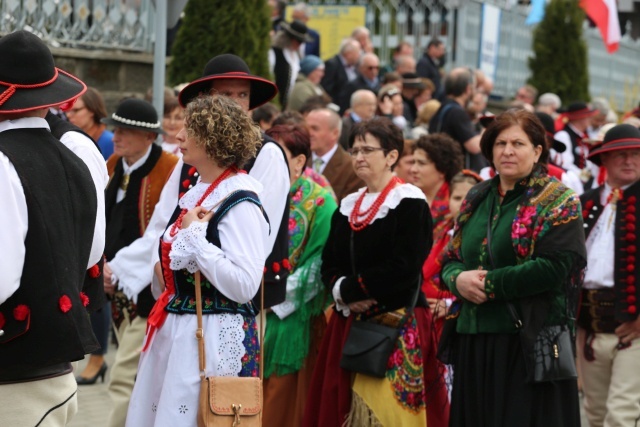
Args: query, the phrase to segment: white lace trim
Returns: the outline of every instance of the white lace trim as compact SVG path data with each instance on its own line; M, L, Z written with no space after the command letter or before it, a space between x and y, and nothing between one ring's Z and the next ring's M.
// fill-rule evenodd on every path
M170 254L170 268L175 271L178 271L185 268L191 273L195 273L199 268L196 261L196 255L204 250L208 244L206 237L208 222L193 221L186 229L179 230L172 244Z
M245 336L245 331L243 330L244 318L239 314L230 314L226 313L214 316L217 323L218 341L218 348L214 349L217 355L218 362L215 371L215 376L237 376L240 372L242 368L242 358L246 353L243 343Z
M397 186L391 190L382 204L372 221L373 222L377 219L385 218L390 210L396 208L404 198L409 198L426 200L424 193L417 187L412 184L405 183ZM340 206L340 213L349 217L355 206L356 201L365 190L366 192L366 187L360 189L355 193L350 194L343 199ZM361 206L362 211L368 209L373 203L380 193L368 193L365 196Z
M263 187L261 183L247 174L242 173L223 180L209 196L205 200L202 204L203 207L209 209L217 204L221 200L225 198L231 193L238 190L246 190L254 192L258 194L262 193ZM203 183L199 177L197 184L190 189L179 201L180 208L192 209L209 187L210 183Z

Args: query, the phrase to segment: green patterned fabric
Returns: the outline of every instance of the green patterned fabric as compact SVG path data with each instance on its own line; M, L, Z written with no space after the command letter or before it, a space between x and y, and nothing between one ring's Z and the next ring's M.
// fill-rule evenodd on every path
M290 191L289 240L289 260L292 271L288 278L286 299L284 305L293 305L295 311L282 319L273 312L268 313L264 347L265 379L274 374L280 376L297 372L301 367L309 351L312 320L315 316L322 315L330 300L328 293L322 283L320 275L321 257L330 229L331 217L338 206L331 192L316 183L304 174L292 186Z

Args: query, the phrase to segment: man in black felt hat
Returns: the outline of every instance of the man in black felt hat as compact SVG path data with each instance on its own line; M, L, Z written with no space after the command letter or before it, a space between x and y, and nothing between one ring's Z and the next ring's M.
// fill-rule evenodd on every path
M588 142L589 138L587 131L591 124L592 118L598 113L597 110L590 108L585 102L577 101L568 105L568 108L559 111L566 120L564 128L555 134L555 139L563 143L567 149L562 153L558 153L554 150L551 151L551 161L558 166L577 175L582 182L585 190L591 189L595 182L598 172L598 167L588 160L590 146Z
M585 412L591 426L633 426L640 417L640 326L640 284L637 279L640 268L640 257L637 252L640 209L640 130L632 125L623 124L612 127L605 135L603 142L592 148L589 159L606 170L606 179L604 185L583 194L581 198L586 239L588 269L585 274L578 320L577 350L579 373L583 387Z
M137 370L138 362L146 328L146 320L155 302L150 286L151 280L139 280L136 261L126 249L144 243L143 234L148 225L163 188L178 160L176 156L166 152L154 142L158 134L164 133L156 111L151 104L143 100L131 98L121 102L114 114L100 121L114 127L114 154L106 161L110 179L105 193L106 233L104 279L105 291L113 297L114 317L118 347L110 376L109 393L114 405L109 420L109 426L123 426ZM78 384L92 384L108 368L103 364L93 378L78 377ZM145 258L146 263L150 264L150 255Z
M71 363L100 348L91 330L86 306L101 301L92 301L88 295L100 295L96 290L83 288L85 274L101 257L104 241L100 233L94 233L98 205L95 186L86 164L53 136L44 118L50 107L73 101L86 90L85 84L75 77L55 67L51 53L38 37L22 30L0 38L0 57L9 59L0 62L0 220L3 226L0 236L0 369L0 419L3 426L42 425L65 426L77 410L76 386Z

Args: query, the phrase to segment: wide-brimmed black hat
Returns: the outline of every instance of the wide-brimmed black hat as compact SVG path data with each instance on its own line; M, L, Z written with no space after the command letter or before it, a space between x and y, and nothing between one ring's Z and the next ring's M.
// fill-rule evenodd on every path
M153 105L143 100L134 98L129 98L121 102L116 111L109 117L101 119L101 122L115 127L128 128L162 134L166 133L162 130L161 123L158 119L158 115Z
M597 110L589 107L586 102L580 101L570 103L566 108L557 110L559 114L560 113L564 116L569 120L577 120L588 117L591 117L597 114Z
M302 22L298 20L295 20L290 23L284 21L280 23L280 28L292 37L302 43L305 42L311 42L314 40L308 33L308 29L306 25Z
M606 133L604 139L601 144L594 146L591 150L588 159L599 166L601 165L601 161L600 154L608 152L622 150L631 150L640 149L640 129L630 124L621 124L613 127Z
M202 77L190 83L182 89L178 96L181 106L185 107L192 100L202 93L209 93L213 81L223 79L241 79L250 81L251 87L249 109L251 110L268 102L276 96L278 92L276 85L272 82L266 79L251 74L248 65L239 57L232 54L222 54L211 59L205 66Z
M55 106L72 101L86 91L86 86L81 80L62 70L55 67L53 56L45 44L36 36L26 31L17 31L0 38L0 113L18 113Z

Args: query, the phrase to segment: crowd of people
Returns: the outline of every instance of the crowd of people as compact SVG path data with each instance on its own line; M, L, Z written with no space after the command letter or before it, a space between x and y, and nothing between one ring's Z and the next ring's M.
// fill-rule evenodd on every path
M540 95L530 84L520 88L505 112L490 114L487 105L493 84L482 72L457 67L444 74L445 44L434 37L416 62L412 44L400 42L383 74L367 28L356 28L327 62L319 58L320 36L306 25L309 17L305 4L296 5L292 23L281 19L274 1L273 44L268 56L274 81L253 74L243 59L228 53L211 58L200 77L177 91L167 88L161 118L147 99L124 98L110 115L99 91L56 67L47 46L30 32L18 31L0 39L0 55L14 59L0 64L0 196L3 200L0 267L0 385L5 400L0 416L3 425L66 425L77 410L76 388L107 380L111 406L108 426L196 425L202 377L263 377L262 425L269 426L580 426L579 386L590 426L632 425L640 416L640 382L631 374L638 366L640 292L637 287L636 211L640 208L640 108L619 120L605 99L563 103L553 92ZM108 366L104 357L111 339L117 343L113 365ZM394 331L386 346L373 331L381 327ZM89 355L83 372L73 372L72 363ZM205 356L193 336L202 327ZM366 355L377 352L380 365Z

